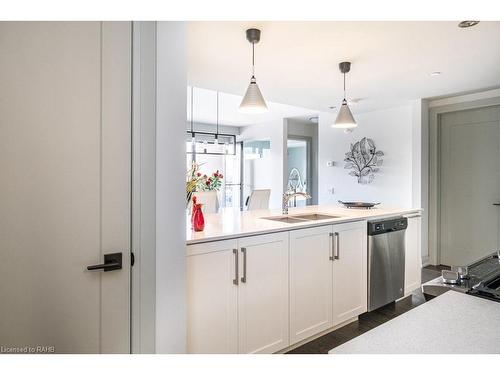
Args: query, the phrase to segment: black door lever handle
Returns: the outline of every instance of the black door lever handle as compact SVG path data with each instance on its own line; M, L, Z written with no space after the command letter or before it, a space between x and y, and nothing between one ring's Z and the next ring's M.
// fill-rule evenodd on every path
M104 263L102 264L91 265L87 266L87 270L91 271L98 270L102 270L105 272L122 269L122 253L113 253L109 254L105 254L104 257Z

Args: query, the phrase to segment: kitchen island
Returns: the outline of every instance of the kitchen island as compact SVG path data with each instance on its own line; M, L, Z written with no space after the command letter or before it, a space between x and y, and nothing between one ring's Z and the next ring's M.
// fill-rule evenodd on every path
M420 251L420 209L407 209L375 208L367 210L322 206L310 206L290 210L288 215L284 215L278 210L265 210L242 212L229 210L205 216L205 231L193 232L187 222L188 348L189 353L269 353L284 352L351 322L367 310L368 291L367 236L367 220L400 216L407 217L405 268L405 295L420 287L421 256Z
M313 220L300 222L290 223L276 221L265 219L270 217L274 218L283 216L280 210L267 210L241 211L230 208L223 209L221 213L213 214L205 214L205 230L201 232L195 232L191 230L191 226L189 222L186 223L186 237L188 245L193 244L240 237L246 236L280 232L295 229L311 227L328 223L343 223L366 220L378 219L387 217L417 214L421 214L421 209L406 209L381 207L377 206L371 209L359 209L345 208L337 206L320 206L317 205L298 208L290 208L288 216L292 217L296 215L311 213L319 213L338 217L335 218L320 220Z
M329 354L487 354L500 353L500 303L454 291L449 291L437 297L331 350Z

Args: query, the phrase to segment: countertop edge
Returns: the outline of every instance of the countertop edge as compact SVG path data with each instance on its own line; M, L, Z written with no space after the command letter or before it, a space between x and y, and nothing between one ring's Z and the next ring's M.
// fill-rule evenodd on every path
M288 227L274 228L255 231L239 232L231 234L227 234L217 235L206 238L186 240L186 246L218 241L229 240L244 237L248 237L260 235L285 232L334 224L340 224L347 223L392 217L396 215L403 215L414 214L423 212L422 208L417 209L406 209L398 210L388 213L387 212L378 214L371 215L367 217L347 217L343 218L327 219L319 221L314 221L301 223L297 223Z

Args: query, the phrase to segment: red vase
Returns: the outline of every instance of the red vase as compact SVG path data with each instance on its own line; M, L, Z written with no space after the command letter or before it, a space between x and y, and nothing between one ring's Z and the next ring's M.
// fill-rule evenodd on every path
M195 211L195 207L197 203L197 198L196 196L192 196L192 202L191 219L191 229L195 228L193 226L194 215Z
M205 225L204 218L202 210L202 204L194 204L193 207L194 207L193 218L193 227L194 231L203 231Z

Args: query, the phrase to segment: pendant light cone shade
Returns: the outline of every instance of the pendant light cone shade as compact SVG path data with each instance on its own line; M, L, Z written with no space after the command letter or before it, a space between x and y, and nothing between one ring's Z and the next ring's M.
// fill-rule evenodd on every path
M239 107L239 112L253 114L268 112L268 108L264 98L256 82L255 73L255 44L259 42L261 33L259 29L247 29L246 34L247 39L252 45L252 75L250 83Z
M336 120L332 126L333 128L348 129L353 129L357 127L357 124L347 103L346 96L346 91L345 76L350 70L351 62L341 62L339 65L340 72L343 74L343 84L344 98L338 114Z
M345 99L344 99L336 119L333 125L332 126L333 128L350 129L357 127L357 124Z
M249 85L241 103L239 107L239 111L243 113L263 113L268 111L268 108L264 98L256 82L255 76L254 78L253 76Z

